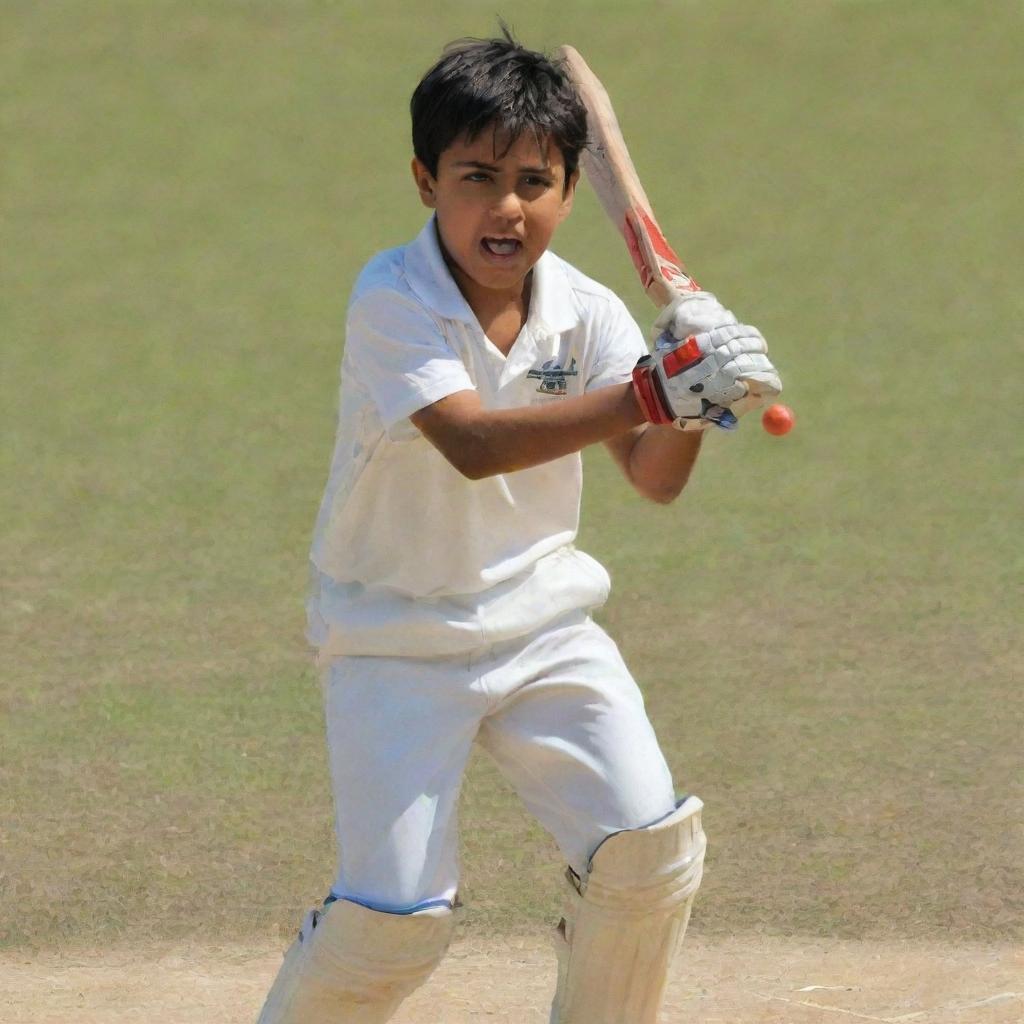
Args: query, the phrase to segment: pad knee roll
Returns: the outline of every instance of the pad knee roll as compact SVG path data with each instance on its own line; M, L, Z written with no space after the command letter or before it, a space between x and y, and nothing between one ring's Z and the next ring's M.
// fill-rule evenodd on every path
M289 950L256 1024L382 1024L390 1018L403 999L428 978L446 951L453 929L453 912L445 907L433 908L406 915L383 914L342 899L306 915L300 934Z
M587 875L572 886L560 942L558 984L550 1024L655 1024L667 981L670 964L685 934L693 899L701 881L706 841L701 825L702 801L691 796L666 818L646 828L616 833L605 840L591 859Z

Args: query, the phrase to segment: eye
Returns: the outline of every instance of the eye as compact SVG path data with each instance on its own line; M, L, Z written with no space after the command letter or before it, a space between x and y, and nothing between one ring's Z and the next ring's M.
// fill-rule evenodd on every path
M478 171L474 171L465 175L463 180L471 182L485 182L490 180L489 175L484 172Z
M525 176L524 182L528 187L535 188L548 188L552 186L552 182L549 178L533 175Z

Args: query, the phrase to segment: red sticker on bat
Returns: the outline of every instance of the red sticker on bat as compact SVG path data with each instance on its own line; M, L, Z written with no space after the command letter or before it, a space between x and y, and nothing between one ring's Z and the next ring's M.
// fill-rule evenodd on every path
M645 290L649 289L652 279L652 274L645 261L636 232L628 215L624 222L622 231L632 260Z
M677 268L682 269L682 262L679 257L667 242L653 218L648 212L642 209L638 209L638 213L651 240L654 250L660 258L674 264Z
M700 290L699 285L686 272L680 258L668 243L651 215L644 209L638 207L633 210L650 242L658 261L658 269L663 277L676 288L694 291ZM649 289L653 281L654 271L646 262L641 244L631 218L627 216L624 222L622 231L632 260L645 290Z

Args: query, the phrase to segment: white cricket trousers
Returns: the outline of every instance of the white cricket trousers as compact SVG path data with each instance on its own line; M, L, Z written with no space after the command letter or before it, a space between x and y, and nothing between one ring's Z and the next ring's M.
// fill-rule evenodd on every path
M489 752L531 812L553 836L570 866L582 876L597 845L614 832L647 826L675 810L672 778L644 708L642 696L611 638L583 612L569 615L535 634L455 658L340 657L324 669L324 701L340 863L332 894L379 910L398 914L434 902L453 903L458 885L457 797L474 740Z

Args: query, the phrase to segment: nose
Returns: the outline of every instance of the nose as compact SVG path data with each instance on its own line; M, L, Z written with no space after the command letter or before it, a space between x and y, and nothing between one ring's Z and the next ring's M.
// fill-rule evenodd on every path
M513 190L508 190L497 197L492 208L494 215L504 221L511 223L518 223L523 217L522 205L519 195Z

